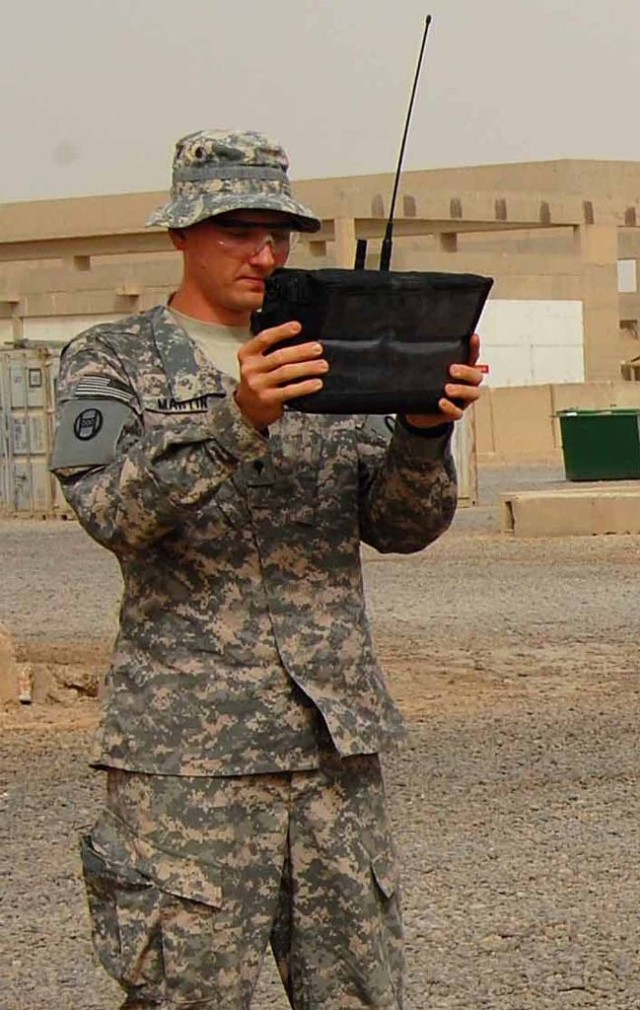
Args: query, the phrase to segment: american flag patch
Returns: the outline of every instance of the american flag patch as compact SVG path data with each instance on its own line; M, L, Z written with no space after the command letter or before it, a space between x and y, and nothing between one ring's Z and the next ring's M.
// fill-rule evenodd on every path
M136 395L124 384L114 379L101 376L85 376L79 380L73 391L73 398L89 397L93 399L100 398L115 399L130 405L136 405Z

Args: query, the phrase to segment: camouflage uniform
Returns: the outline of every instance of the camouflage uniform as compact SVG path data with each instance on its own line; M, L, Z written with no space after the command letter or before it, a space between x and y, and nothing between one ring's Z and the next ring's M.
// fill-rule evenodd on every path
M294 1007L357 1010L365 1006L393 1010L402 1005L402 932L395 866L386 821L384 797L378 759L370 754L344 760L326 751L317 770L273 775L186 778L110 772L108 807L83 843L85 874L94 927L95 946L103 965L130 993L129 1006L196 1006L214 1010L236 1010L249 1006L265 949L270 940L285 988Z
M377 753L402 735L402 725L374 656L365 611L359 549L362 541L382 551L411 552L424 548L448 526L455 508L456 486L447 435L427 437L398 422L392 434L379 422L355 416L319 416L287 410L265 435L247 423L232 395L236 382L216 369L162 306L117 323L98 326L76 338L63 353L59 383L59 422L52 468L89 535L118 556L124 583L120 628L108 677L104 719L94 763L109 770L107 808L82 846L97 952L127 992L126 1007L248 1007L265 945L270 939L293 1007L321 1010L401 1007L402 963L398 892Z

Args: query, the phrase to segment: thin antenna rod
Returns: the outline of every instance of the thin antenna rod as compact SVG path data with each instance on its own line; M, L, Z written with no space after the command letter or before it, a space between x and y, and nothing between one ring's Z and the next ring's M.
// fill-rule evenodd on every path
M430 25L432 18L428 15L425 21L425 26L414 79L400 150L392 194L389 215L381 248L380 271L388 271L390 266L393 236L393 220L404 152L409 128L413 105L418 83Z

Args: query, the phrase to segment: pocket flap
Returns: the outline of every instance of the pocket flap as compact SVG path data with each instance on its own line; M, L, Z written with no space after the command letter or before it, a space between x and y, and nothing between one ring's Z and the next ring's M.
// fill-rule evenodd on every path
M83 872L88 886L96 893L111 893L117 890L134 890L151 886L152 881L143 877L126 862L121 851L117 850L107 854L100 848L95 848L91 835L82 835L80 841L80 849Z
M221 907L222 895L221 873L219 868L188 856L163 850L132 834L123 823L107 813L100 817L89 837L83 840L85 852L90 849L120 876L128 877L132 883L138 874L145 880L151 881L161 890L170 894L217 908ZM138 877L138 887L142 883Z
M168 852L154 847L139 838L134 838L134 846L138 855L137 868L141 873L151 878L161 890L186 899L219 908L222 900L221 874L219 868L189 857Z
M371 859L371 867L372 873L377 884L384 896L388 899L392 898L396 891L397 887L397 881L394 862L386 852L380 852Z

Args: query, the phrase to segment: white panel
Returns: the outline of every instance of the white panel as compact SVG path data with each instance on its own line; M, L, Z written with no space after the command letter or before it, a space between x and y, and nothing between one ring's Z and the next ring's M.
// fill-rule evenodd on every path
M534 347L532 351L532 380L533 384L562 383L581 381L573 378L582 368L582 350L577 348L564 348L562 355L558 355L558 349L554 347Z
M481 338L481 360L490 367L485 383L495 387L584 381L582 302L576 301L490 300L486 305L477 328Z
M626 259L624 260L618 260L617 266L618 272L618 291L621 293L635 293L637 289L636 259Z
M497 344L489 349L485 346L481 354L482 362L489 366L489 372L485 379L485 385L490 385L495 387L528 385L531 381L531 372L530 349Z

